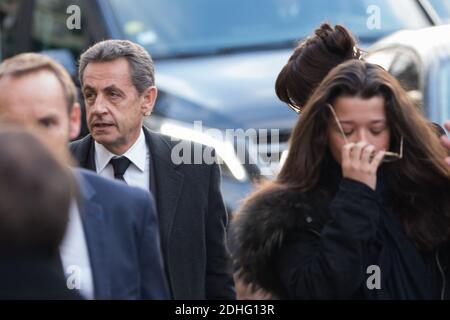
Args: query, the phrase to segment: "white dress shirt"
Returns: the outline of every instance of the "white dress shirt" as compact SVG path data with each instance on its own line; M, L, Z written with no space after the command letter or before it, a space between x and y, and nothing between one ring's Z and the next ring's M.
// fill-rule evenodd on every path
M96 171L101 176L114 179L114 171L110 161L113 157L125 156L131 161L130 165L124 174L124 180L128 185L142 188L150 192L149 180L150 162L150 153L146 143L143 129L141 129L141 133L135 143L122 155L117 155L112 153L99 143L95 142L95 157Z
M60 254L65 275L67 280L68 289L78 289L82 296L87 299L94 299L94 285L89 256L84 230L76 201L73 200L70 208L68 225L62 242L60 246Z

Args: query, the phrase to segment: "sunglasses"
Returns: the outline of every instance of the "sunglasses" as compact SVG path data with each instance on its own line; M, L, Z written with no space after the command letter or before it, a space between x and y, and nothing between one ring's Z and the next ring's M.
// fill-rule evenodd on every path
M399 153L392 152L386 151L384 157L382 161L385 162L391 162L402 159L403 157L403 152L404 138L405 137L401 136L400 143L400 148ZM341 134L346 144L350 143L349 142L346 136L342 127L339 119L336 114L334 108L330 105L332 104L327 103L327 107L330 109L333 116ZM290 103L288 103L288 105L292 110L298 114L301 114L302 109L298 106L294 104ZM375 155L374 153L373 156Z
M296 105L291 103L287 103L288 107L292 109L292 110L298 114L302 113L301 112L301 108L300 107Z

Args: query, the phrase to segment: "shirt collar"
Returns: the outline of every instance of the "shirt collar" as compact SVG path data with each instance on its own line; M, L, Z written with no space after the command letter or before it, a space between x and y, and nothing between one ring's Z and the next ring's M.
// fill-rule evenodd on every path
M102 145L95 141L96 168L97 167L99 174L106 168L112 158L115 157L126 156L140 171L144 172L145 168L147 152L145 138L143 129L141 129L140 135L134 144L122 155L117 155L111 152Z

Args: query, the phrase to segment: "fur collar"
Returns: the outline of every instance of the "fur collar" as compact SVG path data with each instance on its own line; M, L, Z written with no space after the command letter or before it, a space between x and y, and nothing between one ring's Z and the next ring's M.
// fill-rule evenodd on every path
M299 232L313 232L319 234L329 215L328 207L329 199L326 192L300 193L280 187L272 187L255 194L247 200L236 214L232 222L230 233L231 242L230 247L232 252L234 264L238 278L248 284L256 285L281 297L283 296L283 290L279 282L275 266L278 250L292 234Z

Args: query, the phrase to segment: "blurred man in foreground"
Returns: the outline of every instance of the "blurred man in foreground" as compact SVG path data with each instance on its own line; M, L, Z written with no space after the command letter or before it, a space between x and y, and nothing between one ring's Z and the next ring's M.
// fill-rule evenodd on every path
M68 220L69 208L71 199L74 195L74 182L68 169L56 160L49 151L34 136L22 129L1 124L0 135L0 148L2 152L0 159L0 232L0 299L82 299L78 293L67 288L65 279L57 263L58 248L63 238Z

